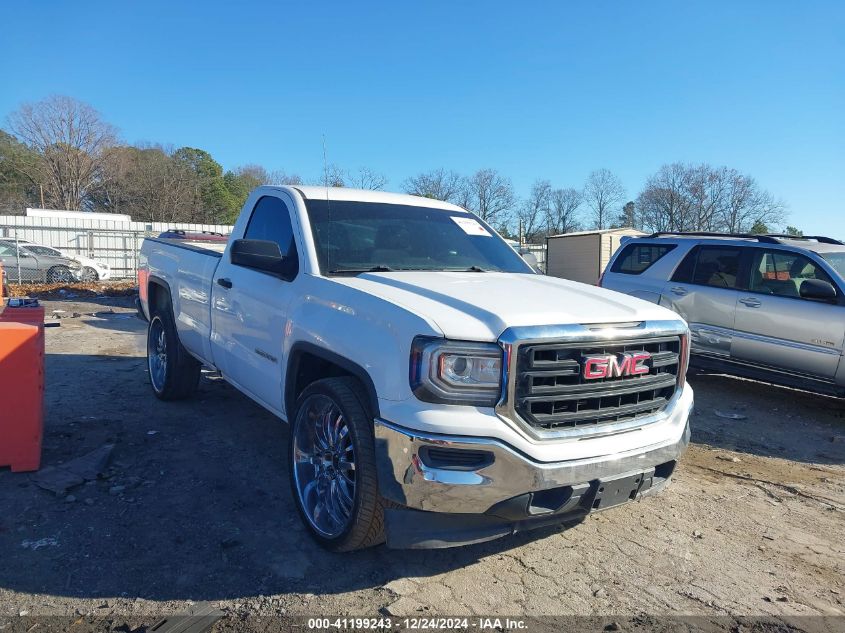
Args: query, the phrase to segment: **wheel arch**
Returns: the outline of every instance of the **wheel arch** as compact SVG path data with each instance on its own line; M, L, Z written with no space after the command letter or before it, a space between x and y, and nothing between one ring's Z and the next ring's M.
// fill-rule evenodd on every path
M157 276L150 275L147 281L147 309L149 318L152 319L153 312L159 307L165 305L170 305L172 310L172 293L169 284L163 279Z
M371 413L377 418L380 414L377 393L372 378L364 368L347 358L311 343L302 341L294 344L289 354L284 389L285 412L289 420L298 397L307 386L319 378L350 376L357 379L364 388Z

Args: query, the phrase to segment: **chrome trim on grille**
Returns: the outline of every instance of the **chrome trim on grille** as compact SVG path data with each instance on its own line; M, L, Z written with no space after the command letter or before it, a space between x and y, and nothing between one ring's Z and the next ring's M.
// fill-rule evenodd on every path
M524 435L535 440L583 438L599 435L606 435L638 428L663 419L665 409L680 396L681 389L676 389L672 398L664 403L660 410L636 417L614 422L547 430L532 425L517 412L515 405L519 349L524 345L558 343L565 345L613 344L634 341L641 343L657 338L680 337L689 334L685 322L678 320L660 320L620 324L577 324L569 325L512 327L505 330L499 338L499 343L503 350L502 391L500 400L496 406L497 414ZM679 357L679 371L681 366Z

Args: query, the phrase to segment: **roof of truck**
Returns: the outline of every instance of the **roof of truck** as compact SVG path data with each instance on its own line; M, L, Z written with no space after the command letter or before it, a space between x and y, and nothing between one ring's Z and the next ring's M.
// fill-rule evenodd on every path
M368 202L386 204L397 204L435 208L452 211L466 212L466 210L456 205L439 200L406 194L338 187L304 186L289 186L300 192L305 199Z

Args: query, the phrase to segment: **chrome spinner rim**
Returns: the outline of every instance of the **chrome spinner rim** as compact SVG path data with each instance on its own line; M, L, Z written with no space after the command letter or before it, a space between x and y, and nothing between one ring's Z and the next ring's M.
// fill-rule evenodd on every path
M311 526L321 535L327 538L337 537L345 531L351 520L355 495L355 459L353 442L346 420L338 405L330 397L316 393L305 400L299 410L295 421L293 439L294 481L300 504Z
M167 347L165 333L163 325L160 319L156 317L151 321L148 337L148 363L151 381L154 389L158 392L162 391L165 383L167 367Z

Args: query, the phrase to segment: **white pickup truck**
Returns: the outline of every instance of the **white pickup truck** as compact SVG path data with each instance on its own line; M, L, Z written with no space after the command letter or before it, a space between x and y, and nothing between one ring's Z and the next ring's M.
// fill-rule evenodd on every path
M148 365L153 392L164 401L187 397L198 387L201 366L206 366L290 425L289 468L293 497L306 526L321 545L338 552L386 542L390 547L444 547L482 541L541 525L576 522L586 515L656 492L666 485L688 441L693 392L685 380L689 346L687 325L668 309L611 291L539 275L485 222L455 205L414 196L320 187L261 187L252 192L222 253L185 240L147 239L142 246L139 278L141 311L148 320Z

